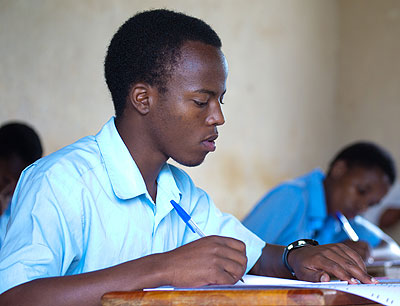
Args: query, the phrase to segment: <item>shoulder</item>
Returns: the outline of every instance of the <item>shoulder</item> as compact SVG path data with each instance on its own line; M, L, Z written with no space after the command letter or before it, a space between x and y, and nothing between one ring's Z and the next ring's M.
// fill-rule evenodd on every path
M97 146L96 142L92 136L88 136L49 155L40 159L26 168L22 173L17 185L15 192L20 200L37 202L39 197L43 200L49 198L57 199L57 202L69 199L74 196L78 197L82 195L82 191L88 189L87 186L95 184L100 180L104 180L106 173L102 158Z
M301 197L303 193L306 189L306 183L304 180L297 178L290 180L281 183L276 186L269 191L265 196L265 198L288 198L295 199L293 198Z
M102 158L96 142L94 136L88 136L81 139L76 142L42 158L37 161L24 170L25 174L31 177L44 176L50 177L54 179L58 179L64 177L68 177L71 179L83 176L86 173L102 164Z
M267 192L260 200L257 205L259 208L264 207L269 209L278 210L280 211L286 208L294 209L296 208L302 210L308 206L312 191L314 187L310 180L312 181L315 173L311 172L302 176L289 180L283 182L279 184Z
M271 191L273 193L277 193L286 195L286 197L302 197L308 198L310 194L314 193L318 191L318 193L322 187L323 189L323 182L324 176L323 172L319 169L315 169L310 172L303 175L290 180L284 182L280 184Z

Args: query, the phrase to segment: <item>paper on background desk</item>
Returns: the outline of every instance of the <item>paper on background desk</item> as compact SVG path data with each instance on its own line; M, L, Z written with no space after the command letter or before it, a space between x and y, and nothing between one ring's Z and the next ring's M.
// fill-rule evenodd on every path
M396 306L400 306L400 280L381 280L381 283L372 285L366 284L350 285L344 281L337 281L318 283L279 278L267 277L251 275L246 275L243 277L244 283L239 282L232 286L208 286L196 288L176 288L168 286L150 289L144 289L145 291L158 290L193 290L226 289L237 289L241 288L244 289L252 287L258 289L262 289L262 287L269 287L278 286L304 288L311 288L332 289L346 292L360 296L385 305ZM396 283L391 283L396 281Z
M346 292L360 296L385 305L395 306L400 306L400 280L380 280L380 284L366 284L350 285L346 282L337 281L321 283L316 283L276 278L248 275L244 275L244 284L239 282L234 286L285 286L303 288L311 288L332 289Z
M384 305L396 306L400 306L400 283L396 283L384 282L386 283L372 284L367 284L349 285L337 284L307 285L304 286L309 287L314 287L326 289L333 289L342 291L354 294L371 300L380 303Z

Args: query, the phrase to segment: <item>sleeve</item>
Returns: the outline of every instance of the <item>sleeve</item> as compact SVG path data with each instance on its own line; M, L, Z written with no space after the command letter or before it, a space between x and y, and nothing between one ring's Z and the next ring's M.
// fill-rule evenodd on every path
M68 199L71 203L72 198L68 187L70 183L66 183L66 179L51 178L41 174L34 174L33 165L22 173L12 201L10 222L3 246L0 251L0 293L20 284L38 278L66 275L71 264L81 252L80 243L76 238L82 229L80 211L71 208L67 211L60 204Z
M289 185L284 184L277 187L268 193L257 203L253 209L243 221L244 225L262 239L268 243L279 244L287 244L297 239L295 238L302 234L298 232L299 223L303 218L306 209L305 204L301 190L299 188ZM284 237L289 237L291 241L287 243Z

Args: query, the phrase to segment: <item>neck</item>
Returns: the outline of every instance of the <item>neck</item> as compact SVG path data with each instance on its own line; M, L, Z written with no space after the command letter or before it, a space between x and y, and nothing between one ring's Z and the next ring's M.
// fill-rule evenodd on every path
M156 201L157 187L157 183L156 181L160 171L167 160L168 159L153 148L155 147L151 145L148 140L150 139L145 133L146 129L135 122L140 122L140 120L127 120L121 119L116 122L116 127L118 132L129 151L137 166L143 178L148 192L154 202Z

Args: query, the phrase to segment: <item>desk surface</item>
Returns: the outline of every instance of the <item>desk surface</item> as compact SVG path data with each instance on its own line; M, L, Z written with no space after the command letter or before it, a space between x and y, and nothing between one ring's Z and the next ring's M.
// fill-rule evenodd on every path
M381 305L370 300L354 295L339 291L328 289L310 289L279 287L263 289L221 290L187 290L165 291L148 291L114 292L106 293L102 298L102 306L131 305L229 305L332 305Z

